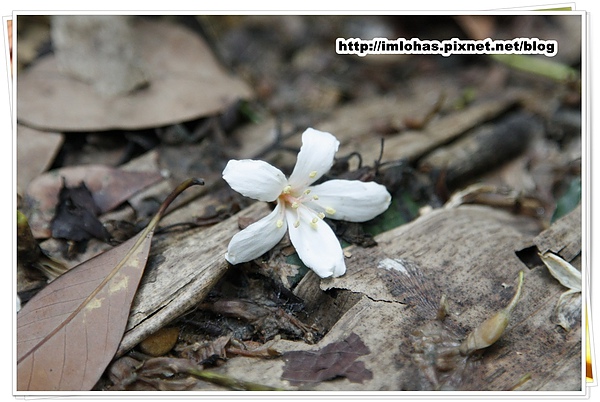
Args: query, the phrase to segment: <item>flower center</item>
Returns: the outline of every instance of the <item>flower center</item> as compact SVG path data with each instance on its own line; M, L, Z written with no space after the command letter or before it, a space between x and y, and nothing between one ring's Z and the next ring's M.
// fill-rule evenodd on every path
M280 200L285 203L286 208L291 208L292 210L296 210L297 217L293 227L298 228L300 224L300 208L306 208L313 217L310 222L311 227L315 229L317 228L317 223L326 217L325 213L329 215L334 215L336 210L328 206L323 206L318 203L319 198L318 195L312 194L310 189L306 189L299 195L294 191L290 185L286 185L279 197ZM310 201L322 208L325 212L317 212L311 208L303 204L308 201ZM280 228L283 224L282 220L277 220L277 227Z

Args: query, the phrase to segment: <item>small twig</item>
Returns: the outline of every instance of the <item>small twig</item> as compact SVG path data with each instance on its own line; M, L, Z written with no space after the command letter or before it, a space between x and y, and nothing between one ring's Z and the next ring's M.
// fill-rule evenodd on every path
M380 152L378 158L375 162L375 167L374 165L375 171L375 175L378 175L380 166L382 166L382 161L384 149L384 144L385 140L382 136L380 143L381 143L380 150Z
M517 389L523 385L527 382L531 380L531 374L529 373L527 373L519 379L519 381L509 390L512 391L513 391Z
M256 391L285 391L285 389L268 386L256 383L239 380L223 374L219 374L211 371L203 370L199 370L188 368L187 373L203 380L235 390Z
M155 232L155 235L160 235L168 233L174 230L182 229L183 231L196 228L200 226L199 224L192 222L178 222L180 223L176 223L162 227L158 228Z
M300 127L295 127L287 133L284 134L283 132L281 119L277 119L275 130L276 137L272 143L252 157L251 159L262 159L266 155L273 151L278 149L293 152L298 152L298 150L293 148L283 146L282 143L295 135L300 131Z

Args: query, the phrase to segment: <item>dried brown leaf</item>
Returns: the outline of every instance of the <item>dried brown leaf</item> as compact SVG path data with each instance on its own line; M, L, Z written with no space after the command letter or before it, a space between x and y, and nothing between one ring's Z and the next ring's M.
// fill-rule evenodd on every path
M180 356L193 362L196 364L204 364L208 361L212 361L215 359L226 359L226 348L231 339L231 336L226 335L218 338L213 341L201 343L196 342L190 345L183 346L177 349Z
M332 343L317 351L295 351L284 353L286 364L283 371L282 379L287 380L294 385L306 383L313 383L331 380L338 377L346 377L349 381L361 383L372 378L372 372L366 368L363 362L355 360L360 356L367 355L371 352L356 333L352 333L344 341Z
M557 279L560 283L571 291L576 292L581 292L582 288L582 279L581 272L559 256L550 252L543 253L539 253L540 257L553 277Z
M78 241L86 240L92 238L96 238L105 241L110 240L110 235L107 230L98 219L97 216L100 211L95 202L91 193L83 182L79 185L74 187L63 186L60 191L59 196L59 202L56 207L56 212L51 222L52 237Z
M81 81L91 83L95 91L101 96L108 97L118 95L125 95L147 84L147 79L145 65L137 53L132 24L133 16L119 15L53 15L51 19L51 37L54 53L62 71Z
M143 363L129 356L125 356L118 359L108 367L108 375L111 382L120 389L124 389L128 385L136 381L137 377L137 371L142 365Z
M145 65L145 72L150 79L147 86L131 93L113 97L99 97L94 85L70 77L60 69L55 55L45 56L19 74L18 96L18 119L28 126L57 131L101 131L111 129L130 129L153 128L195 119L217 113L236 100L251 97L251 91L244 82L229 75L216 60L209 47L200 36L176 24L137 18L132 27L133 34L131 40L139 57L138 62Z
M179 186L163 204L145 230L126 242L72 269L47 286L23 307L17 317L17 391L91 390L115 354L123 335L129 314L130 306L146 263L154 230L170 202L187 187L202 182L192 178Z
M580 271L559 256L551 252L547 252L539 254L551 275L564 286L569 289L560 296L556 306L553 319L559 325L568 331L581 319L581 304L582 298L581 294L582 286L582 277Z
M38 131L21 125L17 125L16 135L17 141L17 181L18 193L22 194L25 190L30 181L50 167L64 140L64 135L60 133Z
M39 176L30 182L25 195L25 207L33 234L37 238L45 238L50 237L50 223L59 198L59 193L63 185L63 177L66 185L74 186L84 183L88 189L92 192L93 198L101 213L109 211L125 201L134 194L148 186L163 179L159 172L131 172L111 167L99 165L83 165L67 167L51 171Z
M190 360L182 358L166 357L154 357L145 361L143 365L138 372L138 376L149 377L153 377L157 376L166 377L170 377L176 374L189 372L191 370L197 370L203 368Z

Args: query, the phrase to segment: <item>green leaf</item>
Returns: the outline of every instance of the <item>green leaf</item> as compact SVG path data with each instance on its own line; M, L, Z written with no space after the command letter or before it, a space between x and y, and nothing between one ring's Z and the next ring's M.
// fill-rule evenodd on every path
M546 58L538 58L530 55L516 54L492 54L490 57L514 69L524 71L542 76L558 81L570 81L576 79L578 76L578 72L569 66Z
M372 220L365 223L364 226L366 232L374 236L400 226L412 220L418 216L420 205L416 202L407 194L404 194L400 197L394 197L388 209L382 214Z
M563 196L558 199L556 208L552 217L551 222L553 222L566 215L570 212L575 209L580 202L581 198L581 180L582 179L578 178L571 181L568 188Z

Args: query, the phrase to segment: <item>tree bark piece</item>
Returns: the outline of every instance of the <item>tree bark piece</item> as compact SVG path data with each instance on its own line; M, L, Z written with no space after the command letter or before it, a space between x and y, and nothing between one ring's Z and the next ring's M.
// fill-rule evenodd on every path
M530 140L537 134L541 133L542 125L532 115L517 112L492 123L482 125L468 132L458 140L447 146L438 148L427 156L419 163L421 170L431 171L432 170L443 171L447 182L454 184L462 180L474 178L506 161L514 158L526 150Z
M422 330L434 320L441 293L447 296L449 314L441 323L443 336L459 342L484 320L505 307L514 294L519 270L525 272L525 280L522 295L505 332L496 343L484 351L481 360L452 361L449 368L454 378L452 385L455 389L490 391L510 390L516 387L520 390L549 390L578 391L582 389L581 366L581 324L567 334L550 321L557 299L564 290L541 266L529 270L515 254L541 230L534 220L482 206L462 206L455 209L439 209L411 223L377 236L378 246L366 249L351 246L345 250L352 256L347 261L347 274L339 278L320 280L310 273L298 287L300 296L319 298L313 289L318 283L328 297L351 292L361 299L347 305L348 309L319 343L311 346L300 342L278 341L271 346L283 352L293 350L317 350L330 343L341 341L354 331L372 352L358 359L373 373L373 378L360 385L341 379L319 383L307 389L323 391L384 390L390 391L427 389L425 369L417 364L413 357L415 341L411 334L416 330ZM232 376L273 386L297 389L281 379L282 364L280 360L260 361L236 357L219 369ZM390 261L402 261L408 274L399 275L389 268ZM532 379L521 384L526 375ZM523 225L523 220L528 220L531 225ZM312 312L322 314L322 308Z
M545 253L550 251L560 255L564 259L569 262L573 261L575 258L581 254L581 218L582 214L581 205L568 214L554 223L551 227L541 233L533 239L540 253Z
M441 116L433 120L421 130L408 130L385 138L383 161L403 159L414 161L433 149L454 139L466 131L499 115L515 104L518 99L518 93L508 93L501 97L480 101L464 109ZM319 126L321 130L330 132L337 136L342 144L338 154L343 155L353 152L358 152L362 155L364 163L371 164L379 158L381 136L373 133L373 120L394 114L412 116L420 114L427 103L422 98L417 101L411 98L409 106L396 99L382 98L383 105L377 108L368 105L371 101L359 103L342 108L325 123Z
M339 108L324 121L314 123L313 127L334 134L341 144L337 156L344 156L354 152L360 153L364 164L372 166L379 157L381 146L381 138L385 139L382 161L389 161L404 159L414 161L441 145L453 140L468 130L492 119L503 113L518 102L522 94L514 91L493 99L483 99L461 110L455 110L443 116L438 116L422 129L401 131L393 135L378 134L375 129L377 124L387 122L393 126L402 127L403 119L421 115L439 97L439 93L420 91L417 87L415 96L406 98L399 96L374 97L361 101L353 102ZM240 158L252 156L262 151L275 140L275 121L271 119L263 123L238 130L232 135L241 144L236 153ZM269 161L282 165L282 159L288 161L288 154L278 152L267 155ZM300 135L285 141L285 146L300 148ZM450 83L444 88L456 93L459 88L449 88L454 84ZM285 126L284 131L289 131L290 127Z

